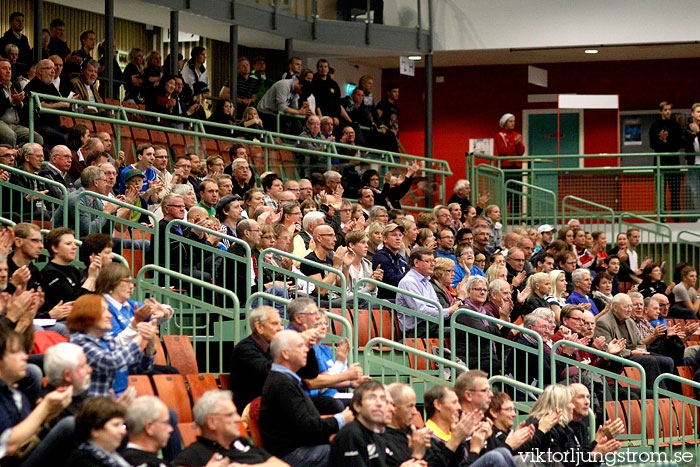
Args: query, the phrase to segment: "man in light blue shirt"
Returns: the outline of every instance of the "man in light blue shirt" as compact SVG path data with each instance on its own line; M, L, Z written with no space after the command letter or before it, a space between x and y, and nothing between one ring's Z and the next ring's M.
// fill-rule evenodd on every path
M428 330L428 337L439 337L439 323L441 318L445 321L449 320L449 310L443 310L438 304L438 298L430 280L435 264L435 260L432 250L425 248L416 248L411 253L409 260L411 267L410 271L399 281L398 288L426 298L436 303L436 304L414 298L405 294L397 293L396 304L413 310L431 319L425 320L406 314L399 314L399 321L406 337L425 337Z

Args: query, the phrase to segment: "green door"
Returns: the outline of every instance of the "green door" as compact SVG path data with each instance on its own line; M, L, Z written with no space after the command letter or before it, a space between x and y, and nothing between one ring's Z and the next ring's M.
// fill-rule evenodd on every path
M555 112L546 114L528 114L528 143L527 154L531 156L542 156L542 161L535 162L535 168L539 170L530 183L552 191L558 195L558 175L555 171L547 173L546 168L557 168L557 114ZM579 112L575 113L560 113L560 138L559 143L560 147L559 154L579 154ZM572 167L578 167L578 159L573 158L569 159L560 159L559 168Z

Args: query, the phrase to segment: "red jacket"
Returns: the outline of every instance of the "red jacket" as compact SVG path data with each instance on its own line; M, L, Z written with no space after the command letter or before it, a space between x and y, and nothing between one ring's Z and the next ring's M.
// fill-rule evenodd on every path
M512 130L502 129L498 134L496 138L496 144L498 155L503 156L519 156L524 154L525 148L522 142L522 139L516 143L516 138L522 135ZM522 163L509 160L504 162L501 166L505 168L508 167L522 167Z

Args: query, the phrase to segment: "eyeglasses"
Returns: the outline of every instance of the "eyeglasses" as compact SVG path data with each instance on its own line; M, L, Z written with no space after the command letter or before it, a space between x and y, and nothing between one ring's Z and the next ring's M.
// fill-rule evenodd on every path
M524 259L510 258L511 261L518 262L523 262L526 260Z
M484 293L488 292L488 289L484 288L473 288L472 291L475 291L480 293Z
M435 264L435 260L434 259L428 260L419 259L421 260L418 260L427 264Z
M332 233L333 234L328 233L330 234L319 234L320 237L336 237L336 234Z
M170 207L178 209L184 209L187 207L183 205L167 205L164 207Z
M277 238L273 235L265 235L261 237L264 239L269 240L274 240Z
M473 392L489 393L490 393L493 391L489 388L485 388L487 389L468 389L468 391Z

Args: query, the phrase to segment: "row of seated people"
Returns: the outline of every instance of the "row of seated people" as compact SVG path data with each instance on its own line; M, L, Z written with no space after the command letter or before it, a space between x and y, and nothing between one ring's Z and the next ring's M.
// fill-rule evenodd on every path
M409 274L408 261L411 248L420 244L418 225L409 219L397 217L401 214L392 208L394 222L387 224L390 217L385 207L373 205L375 193L386 205L394 206L393 191L404 190L420 167L412 166L401 183L392 188L390 177L385 179L384 189L380 192L378 188L379 175L370 171L364 172L369 186L359 190L358 205L354 208L342 199L342 177L337 173L330 172L325 175L325 188L334 195L313 194L321 185L311 183L311 190L302 190L287 180L287 186L272 174L263 178L264 193L246 191L243 203L235 197L225 197L218 203L220 191L207 182L200 182L201 208L218 214L227 233L248 243L255 262L259 259L258 251L272 246L338 269L345 275L349 293L353 291L355 283L361 278L370 277L396 287L407 276L403 286L405 290L418 291L424 296L442 298L447 309L453 312L462 305L461 301L465 299L466 271L477 275L485 274L477 265L478 255L489 252L486 244L492 236L485 230L489 223L479 216L456 220L454 214L459 212L444 206L436 206L434 217L420 215L417 220L430 232L423 239L427 245L434 230L440 243L432 242L437 254L453 261L457 258L451 251L456 236L460 237L456 250L460 259L452 267L456 274L448 281L444 273L433 278L439 287L423 291L422 277L431 277L434 273L422 270L430 263L417 258L411 259L412 266L424 264L420 272ZM542 292L550 280L542 280L542 276L527 287L527 269L533 266L524 259L534 253L530 235L522 235L508 250L508 261L499 253L489 254L489 261L493 261L490 280L503 277L513 288L511 298L513 308L508 316L513 320L539 306L551 307L556 313L565 301L590 305L594 315L598 310L594 301L586 297L590 292L590 272L587 277L584 270L569 280L566 273L574 271L578 260L565 243L547 242L553 235L551 226L540 226L538 243L545 244L536 255L541 255L537 268L544 272L554 264L549 256L562 249L556 256L565 278L558 277L548 293ZM164 198L161 242L164 241L167 222L176 219L184 219L185 198L174 195ZM241 291L243 298L247 292L244 288L248 280L244 268L238 268L237 274L222 274L217 278L231 290ZM330 285L340 283L340 275L304 264L299 272ZM239 188L242 173L249 186L254 184L247 160L235 159L230 167ZM321 201L320 211L303 212L302 207L296 204L304 195ZM148 173L148 162L154 162L153 148L146 145L137 157ZM81 217L81 232L87 232L92 221L111 227L101 218L86 214ZM612 275L612 281L600 280L605 287L614 286L616 258L612 255L606 258L608 264L606 272ZM204 278L201 265L192 265L186 260L178 263L193 270L180 270ZM97 192L109 193L99 177L85 184ZM291 261L268 256L262 259L295 270ZM125 168L121 173L139 182L141 178L134 166ZM379 298L395 300L397 295L380 287ZM215 164L220 169L224 162L219 158L213 158L207 165L213 172ZM204 232L194 229L199 240L220 243L217 239L205 238ZM328 288L320 287L317 291L305 291L312 294L328 296ZM456 221L468 222L471 228L463 227L455 233ZM228 247L233 252L244 256L239 243ZM176 169L187 169L177 164L188 165L186 157L177 160ZM202 225L211 221L203 214L196 222ZM371 253L370 246L375 244L371 267L366 257ZM439 312L424 306L420 311L435 315ZM414 323L404 323L404 332L415 329ZM416 310L420 307L409 299L403 301ZM510 232L502 238L509 242L517 232ZM459 288L459 282L463 282L460 298L453 288ZM99 204L98 209L107 212L117 207L108 208ZM579 230L575 237L585 238L585 232ZM696 332L692 327L685 332L688 337ZM370 223L365 235L365 215ZM604 292L603 297L612 298L612 292ZM474 208L468 208L467 216L474 212ZM242 203L246 205L246 211L241 211ZM267 232L262 235L261 223ZM129 215L130 209L120 209ZM88 227L82 228L83 218ZM304 214L300 227L299 217ZM485 211L494 210L490 205ZM566 299L567 290L572 294ZM377 238L383 239L378 246ZM475 233L469 236L472 227ZM470 242L473 250L470 256ZM441 278L444 285L438 283Z
M590 439L586 423L590 404L588 389L581 384L547 386L532 408L527 423L514 430L515 408L507 393L492 393L485 373L475 369L459 375L454 387L436 386L425 392L424 401L427 421L424 425L416 410L416 394L410 386L400 383L387 385L367 379L356 387L348 406L322 417L319 405L301 388L299 372L308 366L308 356L313 354L313 336L294 330L277 330L264 352L267 371L257 413L247 413L248 427L258 429L262 446L253 446L239 427L240 416L230 391L212 390L201 396L193 406L194 419L202 432L195 443L172 455L166 450L175 435L167 406L155 396L91 396L86 388L91 386L91 376L99 373L89 351L74 343L61 343L47 349L42 366L49 383L40 402L31 401L25 388L30 379L23 339L4 324L0 334L0 384L3 401L4 465L45 465L49 460L60 465L99 466L173 465L218 467L236 464L294 466L377 465L381 466L514 465L518 456L526 460L528 451L551 456L573 449L598 466L606 455L621 448L615 437L625 431L622 419L609 420L598 428L594 439ZM74 312L81 315L82 301Z
M144 105L147 110L165 115L154 122L182 129L184 124L167 120L168 115L192 118L230 125L231 129L213 128L212 132L230 136L235 133L234 126L277 131L276 114L327 117L332 131L313 139L348 140L343 133L344 124L351 124L362 145L397 151L398 123L398 85L387 85L387 98L375 104L373 93L373 77L364 75L352 95L341 99L340 87L333 79L328 59L321 59L316 63L317 73L301 66L301 59L294 57L289 60L289 68L280 81L274 82L266 75L266 61L264 57L256 57L251 71L251 60L242 56L238 63L237 96L231 96L229 82L224 85L215 101L214 109L210 111L210 78L206 66L207 50L199 45L192 49L189 61L178 56L177 69L172 69L169 56L163 65L159 52L151 51L145 59L143 51L136 48L129 52L129 62L123 71L114 58L114 97L120 96L121 84L125 89L125 102ZM0 39L0 80L3 86L0 144L22 144L28 140L28 97L33 92L100 103L104 102L104 92L99 89L98 77L104 77L105 53L103 42L98 47L100 61L94 59L96 35L91 29L80 34L81 47L72 52L64 40L66 25L61 19L51 21L49 38L40 62L34 62L27 38L24 34L24 13L12 12L10 22L11 27ZM65 141L66 128L61 127L58 115L36 115L34 140L52 147ZM309 136L298 119L283 119L282 131L289 134ZM45 107L65 110L73 107L67 102L43 102ZM77 106L75 111L87 113L102 113L96 106Z

